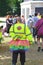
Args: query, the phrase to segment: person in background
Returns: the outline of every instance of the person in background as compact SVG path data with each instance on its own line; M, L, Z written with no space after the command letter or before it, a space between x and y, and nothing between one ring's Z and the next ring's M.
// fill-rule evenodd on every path
M13 23L14 25L17 21L18 14L17 16L17 14L13 16Z
M33 29L33 32L34 42L37 43L36 40L36 32L35 25L39 19L37 16L37 13L35 13L35 16L33 18L33 27L32 25Z
M25 23L25 19L23 14L21 17L21 22L24 23Z
M35 26L37 31L37 38L38 50L37 49L38 53L41 49L43 52L43 16L42 14L40 21L39 19L38 22L37 21ZM42 40L42 45L41 47L40 41L40 37Z
M12 15L7 15L6 22L6 30L8 34L9 32L9 30L11 26L13 23Z
M41 14L39 13L38 12L37 16L40 20L41 18Z
M32 15L29 15L29 17L26 22L28 27L30 28L32 34L33 34L33 30L32 25L33 27L33 22Z

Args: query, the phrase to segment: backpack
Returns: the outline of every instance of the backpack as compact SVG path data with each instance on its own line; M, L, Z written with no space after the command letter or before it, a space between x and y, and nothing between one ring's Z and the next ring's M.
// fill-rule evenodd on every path
M32 19L29 19L27 24L29 28L32 28L33 23Z

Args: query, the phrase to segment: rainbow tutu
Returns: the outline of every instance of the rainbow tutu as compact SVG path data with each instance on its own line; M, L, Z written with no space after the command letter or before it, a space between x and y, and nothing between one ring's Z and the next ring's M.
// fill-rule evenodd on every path
M11 51L23 50L25 50L25 51L29 49L30 45L30 42L27 40L23 40L15 39L17 40L12 40L9 42L9 46Z

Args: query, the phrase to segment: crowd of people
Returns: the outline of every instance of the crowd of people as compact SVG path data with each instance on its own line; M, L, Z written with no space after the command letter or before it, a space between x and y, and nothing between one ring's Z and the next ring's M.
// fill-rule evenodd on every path
M1 36L0 36L0 40L2 39L2 34L4 34L6 32L8 33L8 36L9 36L9 30L10 30L10 28L11 28L11 32L13 31L13 33L11 33L11 37L13 37L14 38L13 34L14 35L15 31L14 31L14 27L13 27L13 30L12 29L11 27L12 27L12 25L13 25L17 23L19 24L20 23L26 24L27 27L28 27L28 29L30 29L31 33L33 35L34 41L33 43L38 44L38 48L37 51L39 52L41 50L43 51L43 15L40 15L40 13L37 14L36 12L34 16L31 15L29 15L29 18L25 21L25 18L23 14L20 18L18 15L12 16L12 15L7 15L7 17L6 17L6 28L2 31L2 27L0 27L0 34L1 34ZM15 52L14 50L12 54L12 65L16 65L17 62L18 53L20 53L20 61L21 61L21 65L24 65L25 62L25 51L22 50L19 50ZM40 38L42 39L42 44L40 44ZM19 26L18 30L20 30L22 28ZM29 32L28 30L25 34L27 34L27 32ZM29 42L30 42L30 39L29 39ZM21 32L19 32L20 34ZM17 40L19 40L19 38ZM23 37L22 35L21 36ZM27 28L26 29L27 30ZM1 33L1 32L3 32ZM25 37L25 35L24 36ZM26 35L28 37L27 35ZM38 39L36 40L36 39ZM1 41L0 42L1 43ZM21 24L22 25L22 24ZM24 28L25 29L25 28ZM16 35L17 36L17 35Z
M34 43L37 43L38 44L38 49L37 49L38 52L41 50L43 51L43 15L40 15L40 13L35 13L34 17L30 16L30 18L28 18L28 21L27 21L28 23L27 24L29 26L30 25L30 29L32 29L32 33L34 38ZM40 44L40 39L42 39L42 42L41 42L42 44ZM36 39L37 39L37 42ZM29 22L29 21L31 21ZM30 24L29 24L30 23Z

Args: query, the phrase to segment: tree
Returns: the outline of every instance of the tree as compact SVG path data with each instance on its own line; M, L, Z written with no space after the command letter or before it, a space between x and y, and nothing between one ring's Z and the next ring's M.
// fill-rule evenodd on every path
M8 13L10 13L8 12L16 14L20 15L20 3L24 0L0 0L0 16L4 16Z
M11 8L12 7L8 6L8 4L7 0L0 0L0 16L4 16L8 13L7 12L11 10Z
M13 9L12 10L13 14L17 14L20 15L20 3L24 1L22 0L10 0L9 6Z

